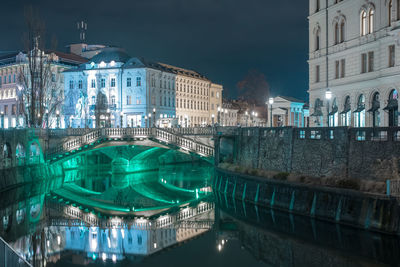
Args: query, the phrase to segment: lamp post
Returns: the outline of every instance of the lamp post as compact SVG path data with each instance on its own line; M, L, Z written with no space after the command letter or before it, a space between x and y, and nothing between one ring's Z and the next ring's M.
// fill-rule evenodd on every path
M220 118L221 114L220 116L221 108L222 107L218 107L217 109L218 111L218 115L217 119L218 127L220 124Z
M4 130L4 111L1 111L1 126Z
M60 115L59 110L56 110L57 124L57 128L60 128Z
M215 116L214 114L211 115L212 119L212 126L214 126L214 122Z
M143 118L145 118L145 126L147 129L148 125L148 120L147 122L148 118L147 115Z
M332 97L332 93L329 88L328 88L326 92L325 93L325 97L327 101L327 124L329 128L330 126L330 120L329 116L330 110L329 111L330 107L330 100Z
M49 128L49 112L47 108L45 112L46 116L46 128Z
M123 128L123 117L124 113L122 110L120 113L120 127Z
M272 106L274 102L274 100L271 96L269 99L270 111L270 125L271 129L273 124L272 123L273 118L272 113Z
M148 115L148 127L151 128L151 118L152 114L150 112Z
M153 108L153 127L157 126L156 125L156 108Z
M227 123L227 115L228 111L226 108L224 111L224 125L227 126L228 126Z
M110 110L108 107L107 109L106 113L107 111L106 122L106 127L111 127L111 121Z

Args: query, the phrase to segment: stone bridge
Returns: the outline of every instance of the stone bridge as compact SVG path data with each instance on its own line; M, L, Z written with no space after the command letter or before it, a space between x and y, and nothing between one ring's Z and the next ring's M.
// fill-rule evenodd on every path
M166 147L197 155L209 161L213 161L214 151L212 137L216 130L211 128L160 129L162 128L111 128L89 129L13 129L0 131L0 148L2 148L2 153L0 153L0 169L5 169L18 166L33 165L46 162L53 162L75 153L85 150L91 149L104 143L115 142L142 141L147 141L146 145Z

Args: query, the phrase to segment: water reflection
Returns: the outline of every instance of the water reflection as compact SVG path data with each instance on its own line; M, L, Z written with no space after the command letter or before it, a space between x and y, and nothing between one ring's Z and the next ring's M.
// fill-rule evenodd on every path
M146 266L145 259L155 259L153 264L163 265L169 255L175 255L170 261L176 266L185 266L192 260L187 252L177 248L188 247L196 256L196 262L201 265L214 266L371 266L397 266L400 261L400 243L398 238L323 222L270 209L265 209L236 200L225 194L211 194L213 170L210 165L203 163L157 165L156 169L149 167L139 170L137 164L126 172L126 160L112 160L106 155L96 155L96 165L88 168L87 159L70 160L62 165L62 169L54 169L52 177L40 183L28 184L0 194L0 234L22 255L36 266L70 266L70 264L102 266L106 264L139 263ZM124 150L124 153L134 157L136 162L143 164L143 154ZM180 264L176 256L187 260ZM154 154L160 150L152 150Z
M257 259L271 266L372 266L398 266L400 259L398 252L400 248L400 240L396 237L382 234L359 230L353 228L315 220L308 217L298 216L276 210L263 208L236 200L223 194L217 194L216 201L219 207L217 216L218 226L217 249L223 249L226 241L238 240L243 248L245 249Z

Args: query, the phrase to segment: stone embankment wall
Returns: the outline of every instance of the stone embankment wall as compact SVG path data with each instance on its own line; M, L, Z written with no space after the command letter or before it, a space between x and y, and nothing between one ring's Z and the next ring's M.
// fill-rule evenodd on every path
M394 128L312 128L240 128L228 136L221 132L216 137L216 163L223 162L230 162L246 168L258 169L270 171L285 172L314 177L331 177L365 179L369 180L382 181L399 178L400 154L400 128Z
M354 226L359 228L388 233L393 234L400 234L400 207L396 198L382 195L377 195L358 192L358 191L329 188L324 188L300 184L296 184L234 173L217 168L213 184L214 190L219 192L224 195L224 199L233 198L257 205L281 210L295 214L307 216L331 222Z

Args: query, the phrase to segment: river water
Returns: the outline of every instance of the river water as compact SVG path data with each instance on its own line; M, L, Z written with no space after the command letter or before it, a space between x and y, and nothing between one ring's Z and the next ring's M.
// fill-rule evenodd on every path
M152 157L160 158L158 152L147 157L120 151L119 156L124 153L124 158L136 157L128 164L134 164L136 168L126 170L126 160L115 160L116 156L109 152L89 157L69 160L51 167L50 176L40 182L29 183L0 194L0 235L23 257L36 266L227 266L400 266L400 240L396 237L364 231L251 205L235 200L230 196L213 193L211 188L214 171L212 166L206 162L170 164L154 164Z

